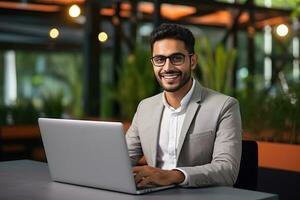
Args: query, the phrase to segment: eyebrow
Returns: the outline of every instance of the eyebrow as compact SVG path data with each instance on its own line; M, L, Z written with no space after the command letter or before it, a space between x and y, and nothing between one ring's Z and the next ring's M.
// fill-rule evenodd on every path
M152 57L160 56L167 57L178 54L186 55L184 53L180 52L176 52L168 55L160 55L162 54L155 55Z

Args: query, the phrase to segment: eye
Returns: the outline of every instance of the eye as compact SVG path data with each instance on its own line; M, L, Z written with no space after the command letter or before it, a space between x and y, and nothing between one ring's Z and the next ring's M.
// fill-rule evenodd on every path
M164 63L166 58L163 56L155 56L154 58L153 56L153 61L156 63L161 64L159 63Z
M171 58L172 62L177 63L181 63L184 59L184 55L182 54L173 54L172 56L171 54Z

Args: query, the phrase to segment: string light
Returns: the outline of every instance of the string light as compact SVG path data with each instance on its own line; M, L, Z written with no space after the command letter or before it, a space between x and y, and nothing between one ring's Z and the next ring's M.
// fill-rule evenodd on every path
M50 38L55 39L59 36L59 30L56 28L52 28L49 32L49 34Z
M289 31L289 30L288 26L284 24L280 24L280 25L276 27L276 34L281 37L284 37L288 35Z
M98 35L98 40L101 42L106 42L108 38L108 37L107 33L103 32L100 32Z
M74 18L78 17L81 13L81 10L79 6L75 4L73 4L69 9L69 15Z

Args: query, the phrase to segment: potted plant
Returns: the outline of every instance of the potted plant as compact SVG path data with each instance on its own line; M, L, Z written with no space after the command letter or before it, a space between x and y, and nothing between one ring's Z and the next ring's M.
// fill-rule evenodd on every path
M63 98L63 94L60 90L60 92L52 93L54 92L50 93L44 94L42 100L43 98L43 111L46 117L59 118L61 118L64 111Z
M274 96L266 94L262 91L246 95L242 95L242 93L239 93L238 97L240 104L241 111L244 130L248 131L247 137L251 137L254 139L265 141L285 143L298 144L300 143L299 132L300 134L300 126L299 122L300 114L299 102L300 94L299 96L300 90L295 88L296 89L291 89L289 94L284 94L280 93Z
M143 99L151 95L155 92L156 84L150 59L150 52L143 49L137 45L137 47L134 52L134 53L129 55L125 61L125 64L120 72L120 78L118 83L114 94L114 98L116 99L120 106L121 112L121 117L126 120L131 120L136 110L138 103Z
M236 57L236 49L233 48L226 50L223 44L219 42L214 50L207 37L203 37L196 39L195 46L196 53L198 56L198 65L199 65L202 77L202 83L206 86L214 90L224 93L228 94L232 93L231 88L232 73Z
M290 87L290 93L286 94L279 93L274 96L270 96L261 91L246 95L239 95L240 104L244 130L243 138L247 139L252 139L257 141L259 149L259 166L263 167L300 172L300 156L299 158L300 150L300 107L299 103L300 97L300 86Z
M0 125L5 125L7 122L7 109L4 105L0 105Z
M2 145L2 152L3 158L0 159L13 159L24 158L23 156L29 156L25 158L35 159L33 156L33 150L41 149L41 142L39 129L37 125L37 120L40 114L38 110L34 106L31 100L27 99L19 99L14 105L6 106L1 106L0 111L1 111L0 138ZM17 154L20 157L16 157Z

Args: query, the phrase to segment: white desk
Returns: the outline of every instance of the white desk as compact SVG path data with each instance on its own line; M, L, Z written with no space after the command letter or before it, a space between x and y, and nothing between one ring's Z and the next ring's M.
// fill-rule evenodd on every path
M47 164L39 162L26 160L16 161L0 162L0 200L78 200L100 200L104 199L121 200L251 200L260 199L277 200L278 196L274 194L239 189L228 187L210 187L193 189L179 188L174 188L162 191L141 195L132 195L109 191L72 185L53 182L50 179Z

